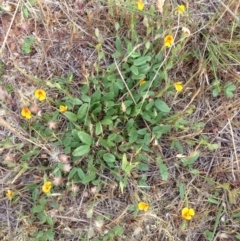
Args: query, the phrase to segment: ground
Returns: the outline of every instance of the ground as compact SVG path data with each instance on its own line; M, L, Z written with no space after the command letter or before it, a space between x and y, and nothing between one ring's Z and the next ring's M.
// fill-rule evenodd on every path
M0 155L1 194L0 199L0 240L47 240L136 240L163 241L240 240L240 180L240 133L239 129L240 119L240 4L239 0L185 1L85 0L20 0L6 1L0 0Z

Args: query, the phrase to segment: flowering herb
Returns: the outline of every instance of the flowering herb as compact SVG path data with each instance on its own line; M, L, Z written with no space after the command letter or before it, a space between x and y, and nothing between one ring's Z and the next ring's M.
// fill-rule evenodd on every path
M144 202L139 202L138 205L138 209L140 210L147 211L149 208L149 204L148 204Z
M144 8L144 4L142 0L138 0L137 3L138 10L143 10Z
M37 89L34 94L35 96L38 100L42 101L46 99L46 92L42 89Z
M167 47L169 47L173 44L174 40L173 36L171 35L167 35L164 39L164 45Z
M192 218L195 214L195 213L194 209L185 207L185 208L182 209L182 217L187 220L191 220Z
M146 82L143 78L139 83L140 86L144 85Z
M182 82L175 82L174 85L175 88L177 92L178 92L182 91L183 87L181 83Z
M25 107L23 109L22 107L21 114L21 115L27 119L30 119L31 117L31 110L30 112L29 108Z
M45 193L49 193L51 189L52 185L52 182L50 181L46 181L42 187L42 191Z
M182 14L185 12L185 6L183 5L178 5L177 9L176 10L177 13Z
M68 108L67 106L61 105L59 107L60 112L66 112Z
M8 191L7 189L6 196L9 200L13 200L12 199L14 195L14 192L9 189Z

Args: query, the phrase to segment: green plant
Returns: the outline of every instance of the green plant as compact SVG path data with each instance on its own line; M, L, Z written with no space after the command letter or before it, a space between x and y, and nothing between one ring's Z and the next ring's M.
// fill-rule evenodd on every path
M31 53L32 49L35 39L35 38L32 34L31 36L24 38L24 41L22 47L22 52L23 54L27 54Z
M217 97L222 90L223 92L228 98L232 98L233 97L233 93L236 89L236 87L232 82L228 82L226 83L222 86L219 81L214 81L213 86L212 84L213 88L212 93L213 97Z
M22 13L24 18L27 19L29 18L29 10L33 5L34 7L34 5L36 2L36 0L27 0L26 4L25 2L24 5L22 9Z
M53 229L44 229L46 230L34 232L33 235L34 239L32 240L37 241L49 241L54 240L55 231L54 233Z

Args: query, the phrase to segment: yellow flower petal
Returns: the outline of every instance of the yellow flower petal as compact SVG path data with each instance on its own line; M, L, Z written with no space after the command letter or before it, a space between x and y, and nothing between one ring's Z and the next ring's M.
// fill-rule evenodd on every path
M173 36L171 35L167 35L164 39L164 45L167 47L169 47L173 44L174 40Z
M176 10L177 13L182 14L185 12L185 6L183 5L178 5L177 9Z
M49 193L51 189L52 185L52 182L48 181L47 182L46 181L42 187L42 191L45 193Z
M141 210L147 211L149 208L149 204L143 202L139 202L138 205L138 209Z
M138 0L137 2L138 10L143 10L144 8L144 4L142 0Z
M140 86L144 85L146 82L143 78L139 83Z
M60 105L59 108L60 111L63 112L67 111L68 107L63 105Z
M36 93L34 94L36 98L40 100L41 101L45 100L46 98L46 92L42 89L38 89L34 92Z
M195 214L195 213L194 209L190 208L189 210L189 214L190 216L194 216Z
M30 119L31 117L31 112L27 107L23 107L25 108L22 108L21 113L21 115L27 119Z
M175 81L174 86L177 92L178 90L178 92L182 91L183 87L181 83L182 82L176 82Z
M6 196L10 201L13 197L14 195L14 192L9 189L8 191L7 189Z

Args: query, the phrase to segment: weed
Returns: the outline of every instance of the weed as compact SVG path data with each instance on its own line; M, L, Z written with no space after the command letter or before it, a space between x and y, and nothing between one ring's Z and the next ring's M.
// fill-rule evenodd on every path
M16 52L15 40L12 36L21 32L21 28L14 28L15 21L4 38L7 48L0 63L0 75L5 81L4 85L10 94L1 112L0 153L4 159L2 172L6 172L3 187L4 193L3 208L6 200L6 216L10 207L21 206L19 214L12 209L13 218L7 217L9 227L15 227L19 239L42 241L53 240L125 240L136 235L138 240L214 240L225 236L239 239L239 231L236 224L239 223L238 154L239 137L238 132L238 67L239 61L237 49L238 24L234 16L238 9L233 1L216 6L208 2L199 2L196 9L191 5L178 5L170 1L156 1L156 6L146 1L93 1L74 4L64 3L56 4L31 0L24 2L11 16L28 22L28 29L34 29L34 34L24 38L21 48L23 56ZM36 46L35 37L41 44L41 50ZM217 32L221 24L225 24L224 30ZM25 234L19 232L26 227L29 231ZM34 26L31 15L34 9ZM222 14L227 18L225 22L222 18ZM8 238L12 240L9 230Z

